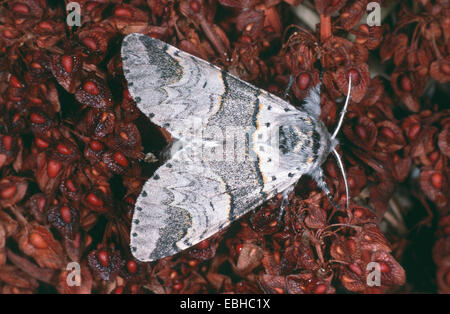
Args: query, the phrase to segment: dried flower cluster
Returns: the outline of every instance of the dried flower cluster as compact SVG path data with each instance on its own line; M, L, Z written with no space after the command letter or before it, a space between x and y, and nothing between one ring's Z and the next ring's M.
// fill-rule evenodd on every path
M67 13L63 2L40 0L11 0L0 3L0 293L33 293L47 291L65 293L152 293L263 292L275 293L396 292L407 280L405 271L392 255L392 247L378 226L398 185L411 186L438 220L433 258L437 268L437 291L450 293L450 174L448 161L450 156L450 111L443 106L449 101L438 97L450 80L450 8L447 1L405 1L395 4L378 1L392 10L381 26L369 26L363 22L368 0L283 0L129 0L77 0L81 7L81 27L66 24ZM293 194L282 222L277 223L281 199L277 197L215 236L178 255L152 263L142 263L133 259L129 249L129 229L135 201L142 186L159 164L145 159L147 152L159 157L171 137L141 114L129 94L121 68L120 46L123 36L133 32L143 33L163 40L217 65L249 82L282 96L292 76L295 80L288 97L291 103L300 104L310 88L322 81L322 120L332 130L336 124L351 73L352 97L339 146L345 162L352 198L349 212L335 209L310 180L302 178ZM343 180L334 161L330 158L324 165L328 183L338 204L344 205L346 200ZM301 3L315 11L320 20L316 30L308 30L291 9ZM68 286L66 265L73 260L81 265L81 286ZM377 262L381 273L381 286L368 287L369 262ZM374 74L374 64L384 69L380 75Z

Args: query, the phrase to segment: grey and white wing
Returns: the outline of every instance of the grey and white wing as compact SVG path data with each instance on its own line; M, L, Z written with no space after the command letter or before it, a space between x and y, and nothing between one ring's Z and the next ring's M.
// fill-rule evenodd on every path
M195 136L193 128L200 129L209 117L215 114L220 106L221 96L225 90L223 83L221 69L205 61L180 50L159 40L145 35L133 33L124 38L121 52L125 77L128 83L128 88L139 109L155 123L165 128L177 138L186 138Z
M179 158L178 154L183 154L188 147L176 154L156 171L154 175L146 182L136 202L130 235L130 247L135 258L142 261L154 261L180 252L208 238L224 228L241 216L260 205L268 198L272 197L274 193L265 193L263 187L263 180L258 172L258 165L254 163L235 164L195 159L189 161L184 158Z
M263 202L260 192L261 190L256 173L252 173L254 168L244 169L249 164L236 167L231 163L226 165L221 162L204 160L197 158L189 158L191 152L196 151L197 147L188 146L177 152L163 165L154 174L145 184L141 193L137 199L132 223L130 247L133 254L140 261L152 261L172 255L188 248L218 232L239 216ZM246 180L240 181L232 176L240 173L247 176Z

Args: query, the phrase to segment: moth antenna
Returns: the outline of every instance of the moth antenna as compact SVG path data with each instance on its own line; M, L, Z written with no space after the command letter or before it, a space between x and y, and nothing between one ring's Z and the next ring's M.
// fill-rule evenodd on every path
M289 202L289 197L290 193L294 190L295 186L294 185L282 192L282 202L280 206L280 210L278 218L278 223L279 227L281 225L281 221L286 211L286 208Z
M348 214L349 212L349 206L350 198L348 184L346 175L344 167L341 159L340 156L334 148L332 151L336 159L341 172L343 177L346 193L346 210Z
M316 182L319 188L325 193L329 200L331 204L335 209L340 210L340 206L334 201L333 196L329 189L324 177L322 169L319 166L316 171L311 174L311 175Z
M348 90L346 99L343 110L341 111L339 121L337 126L334 132L331 137L331 139L334 139L338 133L342 125L345 114L347 110L348 105L351 95L350 97L351 91L351 84L352 82L351 77L351 73L349 73L349 77Z
M292 87L294 80L294 78L291 74L289 80L288 85L284 93L284 98L287 99L289 95L290 90Z

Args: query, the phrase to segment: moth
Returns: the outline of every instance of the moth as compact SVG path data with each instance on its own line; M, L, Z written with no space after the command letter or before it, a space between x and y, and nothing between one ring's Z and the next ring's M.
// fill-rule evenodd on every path
M302 108L298 109L284 100L264 90L258 88L224 71L212 64L180 50L162 41L140 34L128 34L123 41L121 51L123 69L130 93L139 109L155 123L169 131L175 139L169 158L144 185L136 203L130 234L130 247L135 258L142 261L153 261L172 255L188 248L211 236L256 207L279 193L283 193L285 200L301 176L306 175L312 176L324 192L331 196L323 177L321 166L331 151L336 156L347 186L344 169L335 148L338 143L336 135L342 123L350 96L351 76L346 100L336 131L331 135L320 119L320 84L311 89ZM349 198L347 187L347 208Z

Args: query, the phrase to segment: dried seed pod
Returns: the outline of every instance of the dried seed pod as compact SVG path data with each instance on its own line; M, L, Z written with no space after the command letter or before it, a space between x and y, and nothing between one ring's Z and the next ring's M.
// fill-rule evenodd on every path
M308 94L311 88L318 85L320 81L319 76L319 72L316 70L312 71L302 71L296 76L295 80L295 84L293 84L293 88L292 88L295 95L298 99L304 99Z
M221 238L220 236L215 236L211 238L203 241L194 246L190 251L189 249L188 255L192 258L199 260L207 260L211 259L215 256L218 245Z
M258 278L259 285L260 285L262 290L266 293L277 294L283 294L285 293L286 285L286 279L284 276L262 275Z
M109 211L112 203L112 198L111 191L104 186L95 188L90 191L84 195L82 201L84 205L92 211L100 213L105 213Z
M383 286L400 286L404 284L406 279L405 271L392 256L392 255L385 251L377 251L372 253L371 257L371 261L377 263L379 268L381 272L381 277L380 281ZM366 275L374 269L366 269Z
M6 135L0 134L0 169L5 166L7 166L14 162L16 158L20 148L21 144L17 137L16 137L12 135L4 134Z
M250 217L250 221L253 228L256 231L263 234L271 234L275 232L279 229L278 218L278 211L274 209L279 208L281 203L278 199L273 199L267 203L268 204L263 205L261 209L252 213Z
M345 9L343 11L340 15L340 23L343 28L348 31L352 29L354 26L358 24L362 17L366 12L366 11L368 0L359 0L354 2L349 6Z
M353 102L359 103L364 97L366 93L368 87L370 83L370 77L367 63L363 63L361 64L348 64L344 67L340 67L334 74L334 79L341 92L345 95L348 90L348 79L351 74L352 84L351 98Z
M27 60L28 71L26 72L25 76L27 80L27 83L41 83L47 80L51 76L50 67L50 59L46 53L40 51L36 51L28 55L31 57L30 60Z
M142 142L140 133L138 129L135 124L131 123L119 123L115 127L114 133L108 137L106 144L112 149L117 150L121 152L127 156L134 159L138 158L142 158Z
M84 49L84 53L87 57L87 61L92 63L97 64L103 60L107 52L108 44L111 39L115 34L115 30L113 28L110 24L106 22L102 23L95 24L87 29L82 28L78 34L80 41L83 45Z
M378 135L376 144L378 149L384 152L393 152L403 148L406 143L401 128L394 123L390 121L384 121L377 123Z
M85 115L82 119L77 125L78 131L87 136L93 136L98 138L102 138L109 134L113 132L114 128L115 120L115 116L112 112L108 112L100 109L93 108L88 110Z
M364 149L371 149L375 144L377 140L377 136L378 132L377 128L375 124L371 119L364 117L360 117L353 126L349 125L344 125L344 133L349 140L354 144Z
M148 22L149 18L147 13L131 5L124 4L120 4L113 8L113 15L108 20L109 23L117 29L118 29L120 33L126 35L134 32L138 32L148 26Z
M437 170L425 168L421 170L420 177L420 185L422 190L428 198L432 201L439 207L443 208L448 205L449 186L447 178L445 174Z
M372 50L378 47L381 43L383 39L383 30L382 26L369 26L366 24L360 24L357 30L353 30L349 31L356 36L355 43L359 45L364 45L367 49Z
M53 21L55 20L44 20L40 22L34 26L33 31L38 36L36 40L36 44L41 48L49 48L54 46L64 35L64 23Z
M46 228L36 224L32 224L29 228L25 228L17 235L19 247L23 253L32 257L36 261L39 266L44 268L59 269L63 268L65 266L64 261L64 254L63 249L59 242L55 240L50 231Z
M78 210L66 204L60 204L49 209L47 213L49 223L56 229L65 237L70 239L74 239L75 235L79 230L80 216Z
M108 281L113 281L119 273L123 266L124 266L124 262L121 257L119 251L112 249L100 249L98 250L94 250L89 253L87 258L88 260L88 264L95 276L103 280Z
M61 55L53 55L51 59L51 71L53 75L61 86L65 89L70 93L74 93L76 88L79 84L79 81L81 73L82 63L83 63L82 58L80 54L76 52L74 53L68 52Z
M50 132L55 125L51 118L41 109L36 107L30 108L30 112L28 120L30 122L31 130L35 135L36 137L45 138L50 137Z
M8 3L8 6L14 16L19 17L25 18L32 17L37 19L41 18L46 8L46 3L38 0L30 0L26 1L22 0L19 0Z
M51 201L46 199L45 195L41 193L39 193L32 195L27 201L25 207L28 208L39 223L44 223L46 222L45 217L46 210L50 202Z
M420 110L420 106L419 97L422 93L425 85L425 80L416 73L411 73L405 72L401 69L397 68L391 75L391 80L392 86L395 92L401 99L404 102L408 109L414 112L418 112Z
M21 177L9 176L10 177L5 177L0 180L0 208L6 208L10 206L14 205L22 200L27 190L28 184L27 180Z
M236 21L236 27L238 31L243 33L251 38L255 38L259 36L264 26L264 12L259 10L255 10L251 9L253 10L249 10L243 11L237 16Z
M445 83L450 82L450 61L449 61L445 59L440 59L433 62L430 67L430 76L436 80L441 83Z
M62 194L66 199L74 202L77 203L81 200L82 192L83 192L81 186L80 186L75 178L71 179L71 178L65 179L67 180L62 181L59 187L59 189Z
M93 75L89 75L89 76L83 79L81 83L76 90L75 95L76 100L83 104L87 105L91 107L105 110L106 109L110 109L112 106L112 101L111 94L109 88L105 82L99 78Z

